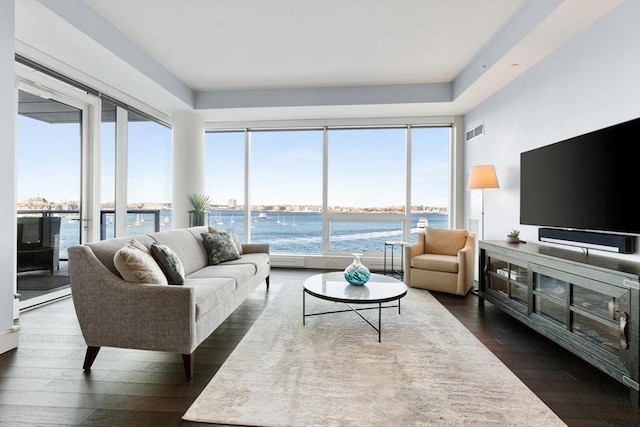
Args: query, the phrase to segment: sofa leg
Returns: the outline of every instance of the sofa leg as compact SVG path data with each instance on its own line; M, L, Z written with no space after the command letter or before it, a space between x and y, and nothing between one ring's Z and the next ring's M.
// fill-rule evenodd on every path
M270 276L267 276L265 280L266 282L266 288L268 291L269 287L270 281Z
M182 354L185 373L187 379L191 379L193 375L194 371L194 353L191 353L187 354Z
M94 362L101 347L89 346L88 347L86 353L84 362L83 366L83 370L90 370L93 363Z

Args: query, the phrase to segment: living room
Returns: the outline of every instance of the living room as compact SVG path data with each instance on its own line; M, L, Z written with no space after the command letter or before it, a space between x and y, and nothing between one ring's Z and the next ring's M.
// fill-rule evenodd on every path
M514 228L521 229L520 239L534 243L538 240L538 227L519 224L519 158L521 152L637 118L640 111L640 69L639 28L640 4L636 1L592 2L593 9L573 22L572 27L553 14L530 34L531 39L560 25L566 33L557 46L546 46L546 52L528 63L504 54L499 60L476 58L456 83L463 87L461 98L474 97L473 85L465 85L465 79L474 81L476 73L491 73L494 66L504 66L515 73L509 82L502 82L500 90L457 117L459 151L454 185L456 204L454 227L463 228L480 219L471 194L466 188L466 180L472 165L495 164L500 184L500 189L483 191L483 226L479 232L484 240L504 240L507 233ZM26 2L2 1L1 54L0 80L2 87L0 130L3 143L0 155L3 173L2 212L0 226L3 236L15 233L15 197L12 191L15 169L13 147L5 142L15 140L15 106L11 98L3 95L14 90L14 54L48 57L50 62L41 64L87 77L86 83L97 83L89 72L103 73L101 60L91 61L91 55L85 51L78 64L64 63L65 53L46 55L49 46L28 46L20 38L24 29L14 25L9 17ZM0 331L9 331L13 326L15 267L15 239L2 243L0 294ZM303 105L296 113L290 112L289 120L274 120L276 112L286 108L276 104L272 110L240 99L238 103L245 106L247 116L235 124L242 129L258 124L264 126L268 121L290 124L313 106ZM151 100L161 86L147 78L138 80L123 78L119 91L132 94L163 112L162 117L171 119L169 102L153 104ZM210 128L229 126L236 111L224 97L213 100L204 94L195 102L205 105L201 112L217 117L205 125ZM43 1L32 5L44 21L33 19L32 26L42 25L58 15L49 9L63 6ZM385 116L384 112L389 106L382 103L370 108L370 122L378 124L398 118ZM412 110L408 117L452 115L431 113L441 101L424 101L419 114ZM559 15L575 13L573 2L544 2L551 8L559 7ZM19 333L0 335L1 351L9 350ZM342 106L325 108L324 115L307 121L328 122ZM484 127L484 135L465 143L464 134L480 125ZM174 80L167 82L174 101L184 86ZM609 257L637 262L637 254L607 254ZM174 209L187 212L186 201L175 200ZM188 134L194 129L183 123L176 131ZM292 89L288 94L291 102L303 94ZM94 53L94 41L85 38L87 49ZM519 6L534 8L536 2L523 2ZM226 93L229 97L242 95L241 91ZM214 108L215 102L219 102L228 108ZM133 56L130 63L142 67ZM55 37L49 35L49 43L56 43ZM78 73L82 62L86 68ZM249 91L244 96L259 94ZM195 125L204 128L205 122ZM187 176L192 172L183 170ZM457 86L451 85L454 93Z

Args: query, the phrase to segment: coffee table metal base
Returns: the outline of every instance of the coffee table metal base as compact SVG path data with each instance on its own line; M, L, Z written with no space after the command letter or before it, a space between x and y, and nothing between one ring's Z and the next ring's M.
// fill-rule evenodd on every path
M305 325L306 317L316 316L320 315L347 312L351 311L357 314L375 330L378 332L378 342L381 342L381 317L383 308L398 308L398 314L401 314L401 307L400 298L397 299L397 304L391 305L382 305L382 303L377 303L377 306L369 307L355 308L349 303L343 302L349 309L329 311L306 314L306 294L308 293L311 295L306 289L303 289L303 325ZM376 309L378 310L378 326L374 325L371 321L364 317L359 311L372 310ZM371 304L370 302L365 304Z

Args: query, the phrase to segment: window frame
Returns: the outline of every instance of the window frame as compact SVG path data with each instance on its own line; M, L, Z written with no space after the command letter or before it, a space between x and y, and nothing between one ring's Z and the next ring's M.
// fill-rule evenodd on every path
M205 123L205 133L226 132L245 132L245 225L252 219L247 216L252 205L250 192L251 180L251 132L268 130L277 131L316 129L321 128L323 132L322 221L322 256L344 256L353 251L344 251L330 250L330 225L332 221L377 222L402 223L402 241L409 241L411 232L412 180L412 129L430 127L450 127L448 166L449 196L447 205L448 211L448 228L453 228L456 222L454 214L457 210L455 204L458 198L454 195L456 191L457 161L457 135L460 125L455 117L418 117L414 118L389 118L328 121L318 120L273 122L247 123ZM330 130L341 129L375 129L402 128L406 129L405 205L404 213L387 212L373 213L328 212L328 134ZM251 243L251 234L249 226L246 235L247 241ZM381 247L374 255L381 255L385 249ZM309 256L309 254L301 253L296 255Z

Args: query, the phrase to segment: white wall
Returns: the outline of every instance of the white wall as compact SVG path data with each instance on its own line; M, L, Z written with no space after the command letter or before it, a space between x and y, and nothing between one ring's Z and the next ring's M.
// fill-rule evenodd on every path
M172 206L173 228L184 228L189 226L189 216L188 211L192 209L191 205L187 198L188 194L196 193L203 194L205 182L204 161L205 152L204 147L204 121L202 116L196 113L188 111L178 111L173 114L173 175Z
M14 289L16 278L16 231L15 208L15 113L14 67L15 9L14 0L0 0L0 186L1 190L0 195L0 241L0 354L18 346L18 334L12 330L14 313Z
M578 35L502 90L466 115L467 129L481 123L485 123L485 135L466 143L465 166L468 175L470 166L488 163L495 164L501 189L485 191L485 240L503 239L512 228L520 228L522 240L537 242L537 227L519 225L519 156L522 152L635 118L640 117L640 0L627 0L597 22ZM638 254L623 255L598 252L602 254L637 260ZM465 222L471 217L468 195L465 204Z

